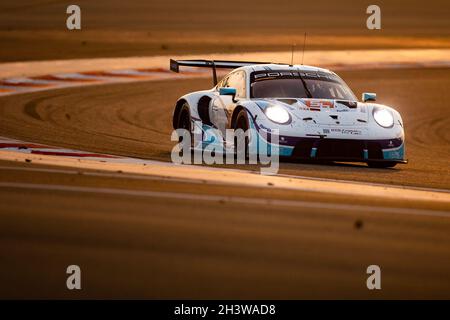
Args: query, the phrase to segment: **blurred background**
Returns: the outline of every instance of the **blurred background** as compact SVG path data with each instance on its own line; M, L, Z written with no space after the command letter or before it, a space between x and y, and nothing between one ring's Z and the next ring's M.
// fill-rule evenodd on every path
M381 8L382 29L373 31L366 28L366 8L373 2L356 0L333 1L329 0L300 1L282 0L231 0L227 1L195 0L191 1L177 0L156 1L132 0L128 1L108 0L91 1L81 0L75 2L81 7L82 31L67 32L65 23L67 18L66 9L73 2L63 1L1 1L0 6L0 61L12 61L101 57L164 55L171 54L259 51L288 51L293 43L302 44L304 32L308 32L307 49L412 48L450 48L450 2L441 0L423 1L376 1Z

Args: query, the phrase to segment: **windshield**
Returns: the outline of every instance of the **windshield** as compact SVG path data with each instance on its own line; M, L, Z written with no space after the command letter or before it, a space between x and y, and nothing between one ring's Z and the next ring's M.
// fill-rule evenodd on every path
M317 72L305 72L283 71L272 72L264 71L260 71L251 73L251 98L310 98L333 99L349 100L356 101L356 97L347 85L337 76L331 73Z

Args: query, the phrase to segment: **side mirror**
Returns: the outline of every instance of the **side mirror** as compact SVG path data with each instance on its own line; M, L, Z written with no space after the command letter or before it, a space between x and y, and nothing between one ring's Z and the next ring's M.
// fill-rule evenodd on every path
M237 101L235 99L237 91L235 88L227 87L220 87L219 90L219 95L227 95L232 97L232 101L235 102Z
M376 101L376 93L363 93L362 96L362 101L365 102L372 101Z
M219 90L219 95L228 95L235 96L237 91L235 88L227 87L220 87Z

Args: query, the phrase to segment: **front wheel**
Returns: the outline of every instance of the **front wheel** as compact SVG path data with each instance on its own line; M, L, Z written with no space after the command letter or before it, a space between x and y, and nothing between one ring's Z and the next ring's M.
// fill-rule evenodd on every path
M374 168L391 168L395 166L396 166L397 163L392 161L381 162L381 161L370 161L367 163L369 167Z
M249 121L247 113L243 108L237 115L235 124L234 129L236 131L236 130L241 129L243 133L243 135L239 135L237 136L235 132L234 145L236 155L238 155L238 139L244 139L244 152L245 158L249 158L249 140L248 133L249 125Z

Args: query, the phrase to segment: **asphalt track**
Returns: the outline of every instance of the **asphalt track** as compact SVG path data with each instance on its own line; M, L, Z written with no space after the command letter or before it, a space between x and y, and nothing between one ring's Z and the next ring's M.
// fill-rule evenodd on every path
M189 79L185 80L148 82L73 88L9 96L0 98L0 136L88 151L166 161L170 161L170 153L174 144L170 141L172 112L174 103L179 96L191 91L210 87L210 79ZM282 163L280 174L296 175L400 185L450 189L450 111L445 93L450 85L450 68L440 69L405 69L344 71L340 73L359 96L362 91L376 91L380 102L393 106L402 114L406 130L406 151L409 164L383 170L367 168L365 164L345 164L315 165L295 163ZM255 166L240 166L241 169L258 170Z
M121 298L439 298L450 298L450 226L448 202L425 200L395 200L384 197L351 197L327 193L283 189L276 186L257 187L223 184L211 184L190 180L151 179L136 175L47 166L20 162L1 162L0 167L1 242L2 262L0 297ZM186 80L73 88L4 97L0 99L0 135L82 150L164 161L168 161L172 143L170 139L170 115L174 100L183 93L208 87L210 81L205 79ZM344 78L357 93L368 90L377 92L382 103L394 105L404 116L409 164L386 170L374 170L358 164L339 164L319 165L296 163L283 163L280 174L429 188L450 189L449 172L449 110L445 93L450 81L449 69L407 69L340 72ZM65 290L65 268L70 264L79 264L83 273L83 290L78 293ZM366 267L374 263L382 268L382 291L369 291L366 287Z

